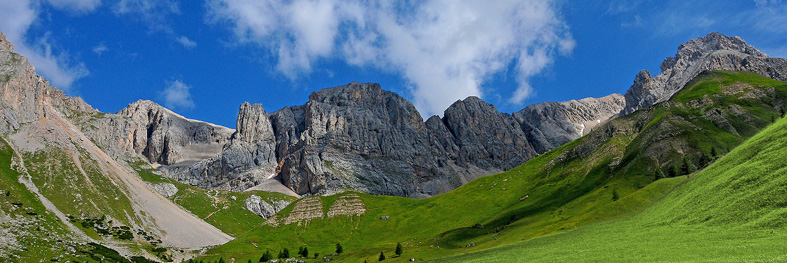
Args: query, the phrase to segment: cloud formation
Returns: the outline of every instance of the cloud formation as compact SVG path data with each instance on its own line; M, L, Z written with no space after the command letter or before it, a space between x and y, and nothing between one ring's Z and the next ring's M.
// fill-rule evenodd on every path
M164 100L165 107L172 109L191 109L195 107L190 91L191 87L178 80L168 82L166 87L161 94Z
M194 41L184 36L179 36L181 37L176 38L176 41L182 45L187 49L189 49L193 48L197 46L197 43Z
M88 75L89 72L83 63L72 62L68 53L64 51L57 52L56 46L48 33L38 37L32 37L28 35L28 31L38 17L41 6L39 2L31 0L17 0L13 1L0 1L0 30L6 33L8 40L15 44L15 51L25 56L35 66L37 71L51 81L52 84L68 91L75 81ZM77 10L81 12L89 11L82 5L82 1L51 1L56 8L63 8L67 10ZM96 4L90 8L95 8ZM57 6L54 2L58 2Z
M399 73L410 83L410 90L415 104L424 115L439 114L454 101L471 95L482 96L484 80L514 64L519 86L510 97L509 103L520 104L533 92L528 80L541 72L553 62L556 56L570 54L575 45L567 26L558 13L556 3L550 0L471 1L437 0L402 2L348 0L289 0L209 0L207 20L212 23L229 25L237 41L242 44L252 44L269 49L277 61L277 70L292 79L311 72L312 63L321 58L341 59L352 65L374 67Z
M101 56L101 54L108 50L108 48L105 43L102 42L100 43L92 49L93 52L99 56Z

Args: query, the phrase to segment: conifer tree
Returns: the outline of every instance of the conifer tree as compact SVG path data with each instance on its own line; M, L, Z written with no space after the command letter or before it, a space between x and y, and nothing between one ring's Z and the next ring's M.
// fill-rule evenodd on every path
M384 252L381 252L379 257L378 260L379 261L384 261L386 258L384 254L382 253Z
M395 248L395 253L397 256L401 256L403 252L403 249L401 243L397 243L396 250Z
M343 249L340 243L337 243L336 246L336 254L340 254L343 253Z

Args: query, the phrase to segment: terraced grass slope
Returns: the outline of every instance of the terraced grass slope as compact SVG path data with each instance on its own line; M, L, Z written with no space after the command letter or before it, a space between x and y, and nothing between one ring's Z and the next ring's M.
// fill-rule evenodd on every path
M691 179L675 188L672 192L640 213L632 217L585 227L578 230L523 242L475 253L439 260L435 262L641 262L673 261L692 262L722 261L727 262L787 262L787 175L787 119L783 118L750 139L704 170L692 175Z
M446 194L422 200L359 194L366 210L361 216L326 217L338 196L319 197L323 210L309 213L322 216L291 224L271 224L259 227L231 242L208 251L204 259L233 258L240 261L258 260L264 251L307 246L312 253L332 254L338 241L343 245L345 253L331 258L353 261L376 260L381 252L386 253L391 261L405 261L410 258L431 259L476 251L571 230L590 223L601 222L637 213L687 179L686 174L702 168L771 123L778 117L787 96L787 84L745 72L710 72L700 76L669 101L613 120L581 138L531 160L511 171L478 179ZM402 243L405 248L404 256L391 259L396 243ZM280 218L288 218L303 199L278 214Z

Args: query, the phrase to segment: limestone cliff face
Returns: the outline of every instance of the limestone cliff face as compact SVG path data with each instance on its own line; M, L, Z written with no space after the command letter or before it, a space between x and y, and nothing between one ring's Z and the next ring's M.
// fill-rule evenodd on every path
M46 118L49 105L66 116L88 116L99 112L79 98L66 96L61 90L51 86L48 81L36 73L33 65L29 63L27 59L14 51L14 45L6 39L6 35L0 32L0 116L4 125L0 125L0 131L4 134L17 129L23 124L33 122L41 118Z
M276 157L274 151L275 139L272 126L267 114L260 104L253 104L245 103L240 106L237 122L237 129L219 151L212 156L194 163L164 167L160 168L172 178L193 185L203 187L217 187L221 186L225 189L241 191L261 183L267 177L274 172L276 164Z
M620 112L625 107L625 101L623 96L619 94L613 94L600 98L589 98L564 102L546 102L528 106L522 110L513 114L515 119L520 123L527 139L537 152L542 153L560 146L584 135Z
M228 128L199 121L191 120L181 116L151 101L140 100L129 105L115 114L107 114L100 117L74 122L79 123L86 135L92 139L110 154L116 157L140 156L151 163L163 165L188 164L202 160L218 153L234 131Z
M622 113L626 114L668 99L686 85L689 81L703 72L709 70L751 71L770 78L783 81L787 80L787 60L780 58L770 58L764 53L749 45L741 37L731 37L713 32L704 37L691 40L679 46L677 54L673 57L666 58L661 65L662 73L654 77L648 72L644 70L636 76L634 83L625 95L626 106Z
M379 84L354 82L343 86L325 89L313 93L306 104L282 109L267 115L260 105L242 104L238 118L238 129L219 154L191 165L161 167L171 177L194 185L236 190L243 190L264 180L266 176L274 176L299 195L328 194L353 189L369 193L421 197L447 192L478 177L508 170L541 153L563 144L548 138L532 141L528 132L553 133L552 126L582 126L583 122L605 120L621 110L623 98L619 95L601 99L588 99L577 102L546 104L537 108L551 113L538 117L557 124L537 126L526 114L516 115L501 113L493 106L476 97L457 101L446 110L443 119L435 115L424 122L419 113L411 103L397 94L382 90ZM565 142L580 137L582 132L573 132L560 138ZM540 142L538 149L531 142ZM538 127L528 131L524 127Z

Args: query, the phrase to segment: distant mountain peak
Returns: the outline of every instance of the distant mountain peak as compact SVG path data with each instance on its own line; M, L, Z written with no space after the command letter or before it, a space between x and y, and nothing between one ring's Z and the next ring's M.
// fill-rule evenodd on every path
M651 77L649 72L643 70L636 76L633 84L626 93L626 107L622 113L627 114L639 109L667 100L674 94L681 89L692 79L704 71L714 70L751 71L767 77L779 80L787 80L787 63L784 59L770 58L763 52L748 44L741 38L737 36L728 36L715 32L711 32L705 36L691 40L680 45L675 56L666 58L660 65L661 74Z

